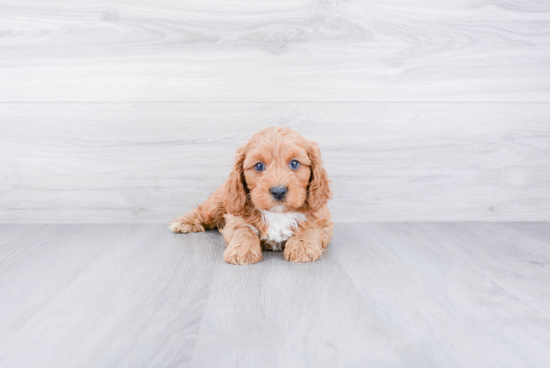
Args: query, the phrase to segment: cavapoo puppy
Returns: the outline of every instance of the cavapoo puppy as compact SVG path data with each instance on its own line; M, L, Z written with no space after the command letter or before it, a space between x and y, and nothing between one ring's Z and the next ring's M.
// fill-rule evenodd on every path
M308 262L317 260L325 250L333 234L333 225L327 203L331 196L328 175L322 166L319 146L315 143L307 140L295 131L284 127L271 127L258 132L244 145L237 149L234 166L227 180L201 205L189 212L173 220L170 227L175 232L187 233L200 232L218 227L225 240L227 247L224 253L224 260L229 263L243 265L259 262L262 258L262 249L277 251L282 251L286 260L294 262Z

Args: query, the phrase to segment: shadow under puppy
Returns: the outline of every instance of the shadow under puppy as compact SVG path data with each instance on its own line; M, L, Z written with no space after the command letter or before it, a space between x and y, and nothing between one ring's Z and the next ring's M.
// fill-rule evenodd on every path
M285 127L271 127L258 132L244 145L237 149L233 170L226 181L201 205L189 212L173 220L170 227L175 232L187 233L200 232L218 227L226 242L227 247L224 253L224 260L229 263L242 265L259 262L262 258L262 249L278 251L284 250L284 259L294 262L308 262L317 260L325 250L333 234L333 225L327 203L331 196L328 175L322 166L320 150L317 144L307 140L295 131Z

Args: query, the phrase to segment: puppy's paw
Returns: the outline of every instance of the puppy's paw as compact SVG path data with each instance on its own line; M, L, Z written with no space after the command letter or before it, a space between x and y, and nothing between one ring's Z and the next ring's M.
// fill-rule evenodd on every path
M187 233L204 232L205 228L201 225L199 220L195 216L192 212L190 212L171 221L170 229L176 233Z
M291 237L286 243L284 251L284 256L286 260L292 262L296 263L311 262L316 260L320 258L323 252L321 244L317 244L314 242Z
M257 244L247 244L246 242L238 245L229 245L224 252L224 255L223 255L225 262L237 265L246 265L255 263L260 262L262 258L261 247Z

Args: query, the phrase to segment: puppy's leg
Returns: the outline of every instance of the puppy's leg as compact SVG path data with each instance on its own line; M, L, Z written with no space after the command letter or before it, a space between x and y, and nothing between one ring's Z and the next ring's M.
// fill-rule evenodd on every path
M330 232L325 228L319 226L308 224L308 222L301 224L293 236L288 239L285 245L284 256L287 261L296 262L311 262L320 258L323 252L325 252L331 236L332 234L332 223L330 226Z
M224 211L223 202L220 192L220 188L217 189L203 204L193 209L189 212L171 221L170 228L173 231L177 233L186 233L203 232L207 229L213 229L218 226L223 225L224 221L223 215Z
M225 216L226 224L222 231L223 236L227 246L226 250L224 252L224 260L228 263L239 265L244 265L259 262L262 258L260 239L259 237L252 229L241 217L227 214Z

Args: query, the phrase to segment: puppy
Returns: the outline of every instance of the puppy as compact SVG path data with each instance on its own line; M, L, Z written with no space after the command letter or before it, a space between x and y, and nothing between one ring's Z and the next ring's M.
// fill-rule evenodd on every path
M228 178L204 203L191 211L173 220L170 227L174 232L185 233L202 232L206 229L218 228L223 235L227 247L224 253L224 260L229 263L243 265L259 262L262 258L262 250L284 251L285 260L293 262L309 262L317 260L325 251L333 233L333 225L327 203L331 196L328 176L321 164L321 154L317 144L307 140L295 131L284 127L271 127L258 132L244 145L237 150L233 169Z

